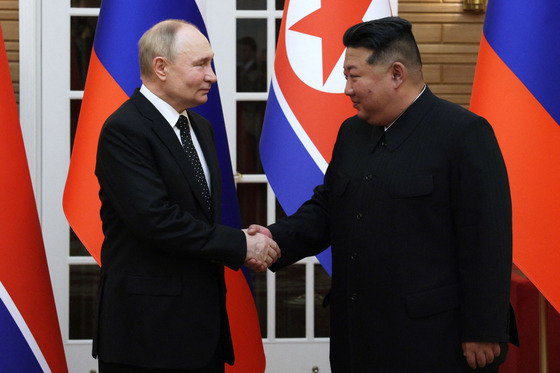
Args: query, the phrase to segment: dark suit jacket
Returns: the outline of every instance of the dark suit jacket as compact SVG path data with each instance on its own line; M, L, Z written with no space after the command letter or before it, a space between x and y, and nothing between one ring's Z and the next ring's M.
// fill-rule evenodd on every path
M206 364L220 345L226 362L233 363L233 352L225 304L226 290L224 279L224 264L236 270L243 264L246 254L246 239L240 230L220 225L221 186L218 162L211 125L207 120L193 112L187 112L203 150L211 175L211 189L214 211L210 215L205 206L201 191L179 141L170 125L150 102L138 90L104 124L99 140L96 171L100 186L101 215L105 237L101 251L102 271L99 293L98 320L94 343L93 355L107 362L172 369L196 369Z
M437 98L427 89L386 132L355 117L347 119L341 127L323 185L316 188L313 197L292 216L271 226L271 230L282 251L282 257L272 270L278 269L303 257L316 254L332 244L332 289L330 295L331 317L331 364L333 372L447 373L462 372L466 365L461 348L461 341L509 341L509 298L512 238L510 195L506 170L494 133L487 121L456 105Z

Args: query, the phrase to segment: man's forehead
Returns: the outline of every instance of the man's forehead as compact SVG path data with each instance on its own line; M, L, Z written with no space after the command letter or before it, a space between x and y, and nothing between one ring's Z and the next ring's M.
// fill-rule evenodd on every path
M183 52L190 54L195 53L197 57L202 57L207 58L207 56L213 57L214 53L208 41L204 35L197 30L193 29L194 32L189 32L185 33L177 39L177 46L180 53Z
M344 68L349 70L350 69L355 68L359 65L365 63L368 57L372 52L371 50L364 48L353 48L349 47L346 51L344 63Z
M373 50L363 47L348 47L346 50L346 58L352 57L353 58L366 58L374 52Z

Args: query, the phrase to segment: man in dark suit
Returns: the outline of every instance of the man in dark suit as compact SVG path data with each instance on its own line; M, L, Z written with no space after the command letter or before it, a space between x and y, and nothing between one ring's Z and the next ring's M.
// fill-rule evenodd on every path
M332 245L332 288L330 294L331 320L331 366L334 373L380 372L387 373L456 373L473 371L498 372L498 365L504 361L508 342L515 326L509 306L512 236L510 195L505 164L492 129L486 120L458 106L434 96L423 80L420 55L408 21L394 17L354 25L345 33L343 41L347 49L344 66L347 81L345 90L358 114L342 123L323 185L316 187L313 197L293 215L269 227L250 226L249 232L271 233L282 250L282 258L270 269L277 270L306 256L315 255Z
M169 20L158 24L146 32L139 42L142 87L109 118L104 125L99 139L96 172L100 185L101 215L105 237L101 252L102 268L99 292L99 307L93 354L99 358L100 372L182 372L215 373L224 371L224 361L233 365L234 359L226 306L226 288L224 278L224 265L236 270L244 263L255 270L264 270L277 259L279 252L276 243L264 235L250 236L240 230L220 225L221 183L212 127L209 122L189 109L207 101L207 95L216 78L211 65L213 53L208 41L196 27L183 21Z

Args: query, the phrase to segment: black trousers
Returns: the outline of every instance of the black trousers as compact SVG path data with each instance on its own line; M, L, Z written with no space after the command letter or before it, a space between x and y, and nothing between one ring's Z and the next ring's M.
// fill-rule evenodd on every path
M182 370L151 368L145 368L131 365L114 363L105 362L101 360L98 361L99 367L99 373L224 373L225 370L223 357L220 353L216 353L209 363L205 367L193 370Z
M195 370L176 370L162 369L144 368L131 365L122 364L114 363L106 363L99 360L99 373L224 373L224 364L223 362Z

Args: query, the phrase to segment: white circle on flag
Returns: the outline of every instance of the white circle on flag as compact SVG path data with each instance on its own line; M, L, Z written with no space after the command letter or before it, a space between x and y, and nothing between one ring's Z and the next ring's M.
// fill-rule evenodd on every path
M343 72L343 66L345 54L345 49L342 53L333 69L328 74L326 81L324 81L323 64L322 39L316 36L306 34L289 30L293 25L321 7L321 0L290 0L289 7L286 17L285 38L286 48L288 60L293 70L300 80L312 88L323 92L332 93L342 93L346 83ZM372 0L370 5L363 18L364 21L383 17L391 15L391 0ZM326 20L324 27L328 27L330 20Z
M291 0L286 19L286 32L285 36L286 44L286 49L289 62L296 75L306 84L312 88L321 91L331 93L342 93L344 89L345 83L342 66L343 67L344 53L342 53L337 64L324 84L323 79L323 68L322 39L315 36L288 30L297 22L321 7L321 0Z

